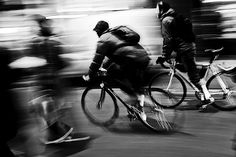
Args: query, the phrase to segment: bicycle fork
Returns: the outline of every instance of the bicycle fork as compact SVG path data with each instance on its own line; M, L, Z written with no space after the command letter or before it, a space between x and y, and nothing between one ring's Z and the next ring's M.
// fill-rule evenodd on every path
M97 106L97 109L101 109L102 107L103 101L104 103L105 95L105 90L104 83L102 83L100 84L101 90L101 92L99 100L96 106Z
M165 89L168 91L172 83L173 78L174 74L174 70L172 68L170 72L170 77L167 88Z

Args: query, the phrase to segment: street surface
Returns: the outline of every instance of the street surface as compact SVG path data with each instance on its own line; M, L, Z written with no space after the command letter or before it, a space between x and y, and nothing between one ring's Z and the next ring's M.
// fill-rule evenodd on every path
M67 90L66 102L69 107L63 119L67 123L74 127L74 132L80 132L85 133L91 136L91 140L47 146L45 149L44 155L48 157L118 157L122 156L126 157L173 157L171 156L180 157L186 156L191 157L231 157L235 156L235 152L232 148L232 142L236 129L236 120L235 111L230 112L216 111L212 113L200 113L196 110L178 110L177 122L182 128L176 132L166 133L156 133L149 130L138 121L131 121L126 117L127 113L125 108L119 103L120 111L120 116L114 124L108 128L102 128L89 122L82 111L80 100L84 88L80 87L68 88ZM195 97L190 96L188 100L183 103L183 105L188 105L193 106L198 103ZM32 149L36 149L31 144ZM22 152L22 148L17 150ZM19 145L15 148L19 148Z
M178 110L177 122L182 128L176 132L168 133L155 133L149 130L138 121L131 121L126 117L127 113L123 106L119 103L120 111L120 116L116 123L108 128L102 128L89 122L82 111L80 102L83 88L79 81L76 85L72 83L66 90L66 103L69 107L63 120L75 128L74 132L80 132L85 133L91 136L91 140L79 142L69 143L46 147L37 143L26 145L24 140L16 140L11 143L16 154L25 154L24 150L38 151L44 152L41 156L48 157L141 157L235 157L235 152L232 148L232 140L236 131L236 116L235 111L230 112L216 111L212 113L200 113L196 110ZM77 80L81 75L86 74L93 55L95 51L95 46L97 39L96 35L92 30L98 20L107 20L113 26L120 24L121 20L126 25L131 26L141 34L142 38L141 42L148 51L155 63L156 56L160 55L162 41L160 37L159 26L158 20L156 19L154 9L138 10L131 11L125 11L89 16L82 18L60 19L57 24L58 29L63 32L60 39L65 44L65 48L70 50L70 52L61 56L70 63L70 66L63 70L61 74L64 78ZM29 94L33 94L26 89L22 88L15 91L18 94L19 104L25 106L27 105L27 99L30 98ZM218 61L227 65L235 65L235 58L229 56ZM192 94L182 105L189 105L194 107L198 102ZM37 134L39 132L32 130L33 134ZM199 59L198 61L202 61L206 62L206 60Z

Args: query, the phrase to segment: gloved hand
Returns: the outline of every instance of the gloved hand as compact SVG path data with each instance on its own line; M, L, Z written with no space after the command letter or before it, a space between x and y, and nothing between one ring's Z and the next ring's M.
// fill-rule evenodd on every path
M157 64L163 63L167 60L166 57L160 56L162 57L158 57L156 61Z
M83 75L82 78L86 81L90 81L90 79L89 75Z

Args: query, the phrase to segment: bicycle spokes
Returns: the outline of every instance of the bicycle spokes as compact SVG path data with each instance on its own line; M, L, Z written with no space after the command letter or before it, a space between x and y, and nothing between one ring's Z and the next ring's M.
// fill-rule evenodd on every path
M172 125L170 123L165 116L165 112L164 109L161 109L156 107L155 109L156 113L156 120L159 125L164 129L168 131L173 129Z
M147 117L145 123L154 130L159 131L170 131L174 130L174 126L173 121L175 115L174 110L165 110L162 108L154 104L155 103L149 104L145 103L144 107L144 111Z

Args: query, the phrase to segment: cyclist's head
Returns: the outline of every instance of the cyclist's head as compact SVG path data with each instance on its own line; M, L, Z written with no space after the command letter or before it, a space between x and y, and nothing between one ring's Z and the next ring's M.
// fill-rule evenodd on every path
M98 22L93 30L96 31L99 37L109 28L109 24L105 21L102 21L102 20Z
M156 11L158 16L158 18L162 18L160 17L170 9L170 5L167 3L161 0L161 1L158 2L156 7Z

